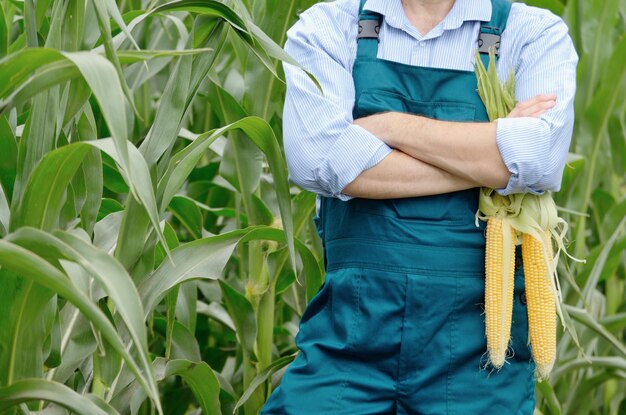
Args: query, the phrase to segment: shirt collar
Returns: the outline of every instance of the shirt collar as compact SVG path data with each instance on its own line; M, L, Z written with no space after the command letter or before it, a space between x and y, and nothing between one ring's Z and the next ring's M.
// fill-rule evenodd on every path
M431 32L440 32L443 30L453 30L458 28L466 21L487 21L491 20L492 8L491 0L456 0L451 10L441 23ZM408 20L402 6L401 0L368 0L364 6L364 10L369 10L383 15L387 24L398 29L412 31L412 26ZM437 35L441 33L433 33L430 35Z

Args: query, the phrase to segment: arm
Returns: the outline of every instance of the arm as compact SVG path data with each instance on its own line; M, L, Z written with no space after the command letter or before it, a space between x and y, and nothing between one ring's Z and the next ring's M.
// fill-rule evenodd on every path
M356 3L353 16L335 4L319 3L300 15L300 19L287 33L286 51L316 77L323 89L323 95L302 70L288 64L283 64L287 87L283 114L284 148L291 181L305 189L321 195L347 200L352 197L342 192L343 188L360 174L383 160L392 150L382 141L366 130L352 123L352 111L355 93L351 70L356 52L356 37L358 29Z
M460 172L457 176L445 170L414 158L400 151L394 151L381 162L372 168L365 171L344 189L345 193L354 196L372 198L393 198L428 195L463 190L484 185L490 187L495 187L460 177L466 173L461 169L456 169ZM355 120L355 124L360 125L378 135L382 137L387 136L386 129L403 124L401 118L406 117L409 124L414 121L435 121L406 114L394 113L385 113ZM554 95L541 95L517 104L508 117L512 118L527 117L538 117L554 105ZM493 172L488 165L484 171L478 171L477 175L483 174L490 181L499 172ZM470 156L461 155L460 156L473 169L476 165ZM499 173L506 177L504 184L511 174L506 171ZM499 153L492 156L494 160L501 160ZM407 125L400 128L406 128L411 132L411 127ZM468 125L467 123L457 123L464 127ZM483 154L477 154L473 156L482 158ZM489 151L497 151L493 145ZM492 161L489 157L485 157L486 162ZM488 123L478 124L488 126Z
M409 155L466 180L474 182L481 186L496 188L504 187L509 179L510 174L500 155L496 142L496 123L468 123L440 121L406 113L389 112L370 116L356 121L360 125L380 138L390 146L408 154Z
M390 146L459 178L459 183L473 183L477 186L496 188L506 187L511 175L502 158L496 142L496 123L479 123L445 122L405 113L387 112L356 120L355 123L365 128L383 140ZM507 118L538 117L554 106L556 97L552 95L539 95L529 100L520 102ZM415 139L416 131L419 131L419 138Z
M346 194L355 197L376 199L399 198L432 195L445 193L479 187L477 183L461 178L436 167L416 159L400 151L394 150L388 156L375 166L363 172L342 191Z
M516 76L516 96L520 101L544 91L554 91L558 97L555 103L553 95L535 97L535 113L514 116L491 123L460 123L436 121L417 116L394 113L378 114L355 121L360 125L379 137L389 145L417 158L461 177L496 189L503 194L522 192L540 193L544 190L558 190L570 140L573 123L573 99L575 88L577 58L564 23L554 16L544 13L539 21L534 21L529 35L531 39L522 45Z

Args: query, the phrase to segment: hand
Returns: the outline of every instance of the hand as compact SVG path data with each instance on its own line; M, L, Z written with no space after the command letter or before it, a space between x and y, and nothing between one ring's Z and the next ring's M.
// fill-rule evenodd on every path
M538 95L527 100L518 102L514 109L509 114L506 118L525 117L538 117L555 106L556 104L556 94L546 94L544 95Z

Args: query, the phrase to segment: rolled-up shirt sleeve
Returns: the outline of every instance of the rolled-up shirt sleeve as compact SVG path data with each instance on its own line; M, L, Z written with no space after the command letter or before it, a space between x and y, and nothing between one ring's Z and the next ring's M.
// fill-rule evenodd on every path
M289 64L284 64L287 89L283 114L284 146L290 180L304 189L325 196L349 200L350 196L343 194L342 190L360 174L383 160L392 150L377 137L353 123L352 112L355 98L355 91L351 71L355 53L357 22L351 13L319 4L301 14L299 21L289 30L285 50L319 81L323 94L304 71Z
M565 23L555 15L546 12L541 15L537 24L529 26L532 33L527 33L529 41L521 46L520 57L515 73L516 97L520 102L539 94L553 93L557 95L556 106L539 117L504 118L497 120L496 141L505 164L512 174L506 188L495 190L504 195L514 193L531 193L540 194L546 191L556 191L560 189L563 170L565 166L574 123L574 99L576 84L576 67L578 58Z

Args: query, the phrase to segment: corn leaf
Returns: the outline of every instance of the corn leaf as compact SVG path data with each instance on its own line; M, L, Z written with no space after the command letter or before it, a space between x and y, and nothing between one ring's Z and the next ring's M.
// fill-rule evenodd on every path
M0 292L0 311L5 318L0 320L0 350L4 350L0 355L0 385L5 386L10 384L19 379L39 377L43 376L44 351L43 350L45 341L50 329L50 319L49 314L51 310L50 304L54 293L48 289L29 280L12 271L5 263L1 263L0 276L3 288ZM36 327L36 331L31 328Z
M30 250L55 259L64 259L77 263L98 281L115 305L116 310L124 321L136 347L144 370L149 376L151 367L148 355L147 338L143 318L144 312L135 286L124 268L112 257L94 247L90 243L68 233L58 231L51 234L33 229L23 228L10 235L5 239Z
M161 206L169 202L214 140L231 130L240 129L260 148L267 157L269 166L274 176L276 191L284 228L287 236L287 243L291 257L292 268L295 272L295 251L293 239L293 219L291 213L291 201L285 161L273 131L267 123L258 117L247 117L227 126L202 134L191 144L172 157L167 170L159 183L157 193L161 199Z
M213 371L206 362L194 362L180 359L167 361L167 360L160 358L154 361L154 365L157 379L163 380L173 376L180 376L191 388L197 400L205 414L210 414L221 415L221 411L219 401L220 385Z
M4 239L0 241L0 266L28 278L65 298L77 307L98 329L102 335L124 359L148 394L153 400L158 401L156 389L150 378L146 378L128 351L116 330L99 308L80 290L74 286L68 278L42 258L19 246Z
M284 367L290 363L295 359L296 355L290 355L279 358L275 361L256 376L253 380L248 388L246 389L237 403L233 412L234 412L243 405L262 384L269 379L272 374Z
M13 193L13 189L16 176L17 166L17 143L7 119L5 116L0 116L0 184L9 202Z
M64 203L66 191L68 186L89 150L88 146L80 145L64 146L48 153L40 163L30 177L24 193L22 204L14 205L13 222L10 229L14 230L24 226L29 226L45 230L51 230L59 226L59 215Z
M255 345L258 331L256 317L252 305L248 299L227 283L220 280L219 283L222 290L224 300L236 328L236 333L245 353L249 356L255 356L254 345Z
M6 410L20 403L41 400L52 402L73 412L82 414L105 415L112 415L118 413L105 402L94 396L84 396L80 394L60 383L39 379L20 380L8 387L0 388L0 411Z

